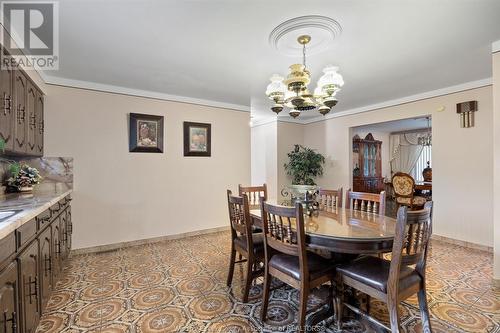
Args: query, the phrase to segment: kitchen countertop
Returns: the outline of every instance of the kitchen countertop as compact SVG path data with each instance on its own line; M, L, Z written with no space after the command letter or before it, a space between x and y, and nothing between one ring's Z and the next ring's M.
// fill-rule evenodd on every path
M33 193L26 194L20 193L12 193L0 198L0 211L13 210L23 210L0 223L0 239L2 239L21 226L43 212L73 191L70 187L63 183L59 183L49 187L45 186L35 189Z

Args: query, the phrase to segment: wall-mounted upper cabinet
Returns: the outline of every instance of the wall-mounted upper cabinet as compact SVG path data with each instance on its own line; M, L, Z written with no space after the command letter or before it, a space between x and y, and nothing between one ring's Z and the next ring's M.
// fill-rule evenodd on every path
M43 156L43 136L44 132L43 105L43 94L39 88L32 82L23 70L19 69L7 69L1 68L0 71L0 137L5 143L5 153L8 155L18 155ZM2 58L8 56L7 51L2 48L1 54Z
M27 131L26 112L27 90L27 80L24 72L15 69L14 74L14 152L21 153L27 153Z
M39 156L43 156L44 142L44 98L43 94L38 90L36 94L35 111L36 120L35 137L35 155Z
M13 70L9 69L2 69L0 72L0 96L1 100L0 105L0 137L5 143L5 149L12 152L14 145L14 131L13 126L14 122L13 120L14 116L13 101ZM0 61L4 62L3 59L6 55L5 51L2 49L0 53Z

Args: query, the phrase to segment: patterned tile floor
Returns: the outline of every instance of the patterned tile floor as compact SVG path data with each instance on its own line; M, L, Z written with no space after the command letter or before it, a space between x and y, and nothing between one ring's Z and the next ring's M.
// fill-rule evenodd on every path
M253 298L247 305L241 302L243 267L236 267L232 289L225 286L229 248L229 232L222 232L183 239L121 249L116 251L98 254L74 256L69 259L49 301L47 311L42 318L37 332L262 332L288 332L293 330L297 305L297 291L283 287L273 292L269 309L269 321L263 326L259 319L261 289L259 285L253 286L251 293ZM500 291L492 288L492 254L443 243L433 242L428 267L428 297L434 332L500 332ZM415 297L401 305L402 323L405 332L421 332L418 307ZM352 319L344 327L344 332L372 332L362 323ZM372 313L382 320L387 320L387 313L381 303L375 301L372 305ZM322 327L321 331L334 329Z

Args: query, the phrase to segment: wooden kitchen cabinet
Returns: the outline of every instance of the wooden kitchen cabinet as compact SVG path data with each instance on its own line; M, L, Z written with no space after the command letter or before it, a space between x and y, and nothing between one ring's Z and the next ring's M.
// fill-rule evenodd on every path
M60 223L61 219L59 215L52 223L51 227L52 231L52 254L53 262L52 260L53 268L53 277L59 274L61 267L62 260L61 249L62 248L61 243L61 232Z
M0 240L0 333L34 333L38 324L41 315L45 309L62 267L64 259L68 257L71 249L71 239L72 231L70 198L66 196L48 209L38 215L33 219L25 222L14 231Z
M5 150L12 151L14 146L14 121L13 96L13 71L10 69L0 69L0 97L1 101L0 108L0 139L4 140L5 144ZM2 48L0 52L0 60L1 62L6 55L6 51Z
M51 228L49 227L42 232L39 237L40 251L39 257L40 267L40 286L41 310L44 310L50 296L50 291L52 290L53 282L52 259L52 237Z
M42 91L36 90L35 117L36 124L35 135L35 155L39 156L43 156L44 148L44 97Z
M39 248L38 239L35 239L18 257L18 262L19 278L21 309L20 314L21 332L28 333L34 333L36 329L40 317L39 304L40 299L39 294Z
M26 110L26 117L25 121L26 131L26 142L27 140L26 153L29 155L37 155L36 144L36 139L37 117L36 112L37 94L37 90L33 83L28 81L27 84Z
M18 309L18 302L17 302L19 293L17 263L13 262L0 273L0 332L11 333L15 333L20 332L18 322L19 322Z
M5 142L4 154L11 155L43 156L44 109L44 97L42 92L23 70L19 68L0 68L0 139ZM9 56L8 51L0 45L0 61Z
M15 70L14 73L14 146L13 151L16 153L20 153L27 154L27 140L26 111L27 89L27 80L25 74L19 70Z

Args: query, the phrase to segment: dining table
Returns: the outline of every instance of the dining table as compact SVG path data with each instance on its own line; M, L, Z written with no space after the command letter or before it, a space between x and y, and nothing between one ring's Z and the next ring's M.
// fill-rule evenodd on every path
M309 249L316 249L330 252L334 255L345 254L355 255L368 254L375 254L391 252L395 234L396 222L394 218L365 211L348 209L339 207L326 210L321 210L314 212L311 216L305 215L304 223L306 238L306 244ZM307 318L306 327L312 327L321 321L333 316L334 313L332 304L327 305ZM250 210L250 215L255 227L263 228L260 209L255 208ZM272 204L276 204L271 201L267 201Z
M327 210L320 210L310 216L306 215L304 220L307 246L313 249L318 249L325 250L335 253L366 254L377 254L391 251L395 232L396 221L394 218L369 212L342 208L338 208ZM250 215L254 226L263 228L260 209L250 209Z

